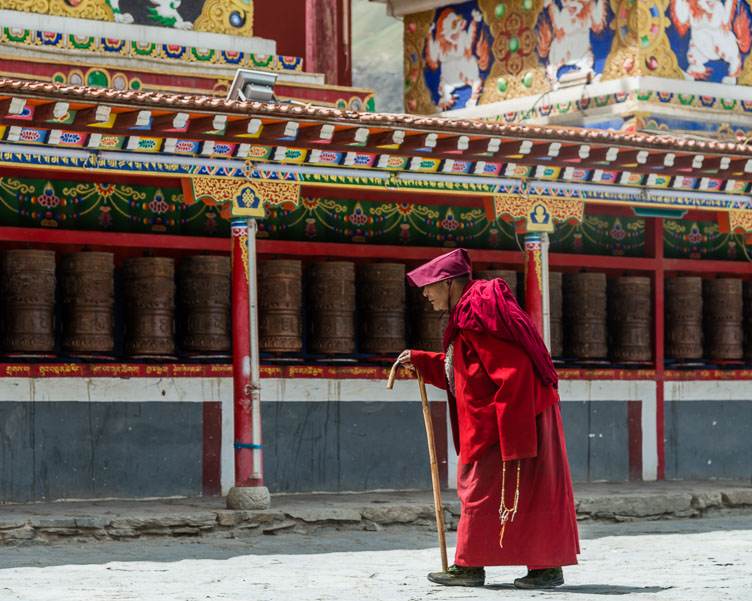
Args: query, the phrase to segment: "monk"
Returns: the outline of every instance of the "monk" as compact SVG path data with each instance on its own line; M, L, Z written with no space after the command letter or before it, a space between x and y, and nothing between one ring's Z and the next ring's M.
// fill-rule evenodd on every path
M513 581L518 589L549 589L564 583L562 566L576 564L579 544L572 487L559 408L558 378L549 354L537 330L502 279L473 281L468 252L458 248L406 274L410 285L421 287L436 311L449 311L449 321L443 339L444 354L407 349L398 357L401 363L419 371L426 382L447 391L454 444L458 454L457 491L462 505L454 564L445 571L427 574L431 582L451 586L484 586L486 566L527 565L527 575Z

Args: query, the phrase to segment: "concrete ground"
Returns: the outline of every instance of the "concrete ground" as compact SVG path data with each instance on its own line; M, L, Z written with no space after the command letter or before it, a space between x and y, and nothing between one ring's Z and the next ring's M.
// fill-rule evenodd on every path
M626 600L685 601L749 601L752 597L752 520L749 516L624 523L596 523L591 521L580 524L582 543L580 565L565 568L566 585L553 592L515 590L510 583L525 570L519 567L489 567L485 588L445 588L427 582L425 574L440 567L435 532L406 528L376 532L326 530L315 534L296 534L289 530L266 536L239 538L149 538L124 542L108 541L0 547L0 600L5 601L108 601L120 600L157 601L249 600L260 601L387 601L542 598L587 601L611 596ZM448 533L448 545L454 545L454 533Z

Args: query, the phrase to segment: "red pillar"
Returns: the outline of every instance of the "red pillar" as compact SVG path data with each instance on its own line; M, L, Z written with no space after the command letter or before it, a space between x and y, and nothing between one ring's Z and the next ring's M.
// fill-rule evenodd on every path
M544 335L543 320L543 276L542 253L542 242L540 234L526 234L524 241L525 262L524 266L525 300L525 309L543 338Z
M246 487L259 485L252 477L253 472L252 459L252 441L251 381L250 333L248 264L248 231L246 220L232 220L231 226L232 238L232 307L234 428L235 486Z
M351 20L348 0L306 0L305 6L306 22L306 51L304 69L309 72L324 74L326 83L347 86L351 85L351 49L350 30Z

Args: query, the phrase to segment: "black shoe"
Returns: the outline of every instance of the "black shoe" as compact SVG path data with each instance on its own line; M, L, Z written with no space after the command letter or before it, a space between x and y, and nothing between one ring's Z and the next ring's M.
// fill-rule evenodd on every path
M527 575L522 578L515 579L514 586L521 589L550 589L564 584L563 570L560 566L553 568L529 570Z
M484 585L485 579L485 571L483 567L471 567L452 565L443 572L439 572L429 573L427 577L429 581L442 585L451 586L480 587Z

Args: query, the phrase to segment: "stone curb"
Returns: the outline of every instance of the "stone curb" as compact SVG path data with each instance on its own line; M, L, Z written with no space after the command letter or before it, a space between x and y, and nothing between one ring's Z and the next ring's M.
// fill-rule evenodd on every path
M315 507L261 510L176 511L162 514L96 515L81 517L35 517L0 520L0 546L80 540L128 540L150 537L209 536L238 537L275 534L284 532L307 533L328 529L376 531L388 528L435 528L434 505L415 503L391 503L359 507ZM688 492L639 495L606 496L578 498L575 503L579 521L590 520L616 522L752 514L752 489L692 494ZM460 502L443 503L446 530L456 530L460 514Z

